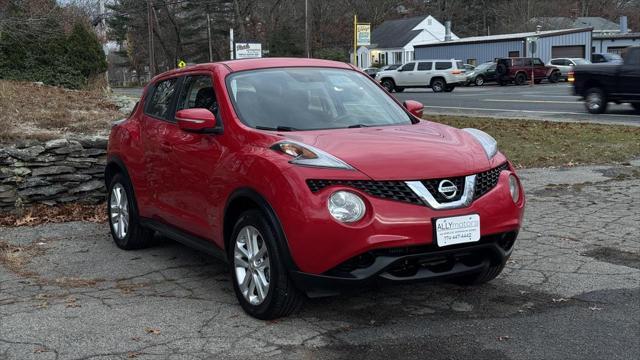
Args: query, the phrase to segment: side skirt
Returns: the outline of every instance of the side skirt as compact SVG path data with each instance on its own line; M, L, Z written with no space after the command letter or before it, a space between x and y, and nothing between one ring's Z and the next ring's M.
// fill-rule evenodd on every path
M219 248L218 246L207 240L190 234L173 226L162 223L152 219L145 218L141 218L140 221L142 225L174 240L194 249L213 256L228 264L228 260L223 249Z

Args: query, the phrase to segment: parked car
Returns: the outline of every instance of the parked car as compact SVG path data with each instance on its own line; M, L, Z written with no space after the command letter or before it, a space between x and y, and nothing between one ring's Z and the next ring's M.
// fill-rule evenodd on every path
M387 71L376 74L376 79L390 92L394 91L401 92L406 88L430 88L435 92L452 92L456 86L464 84L466 80L464 67L461 61L453 60L423 60L410 62L406 64L394 71Z
M560 71L557 67L545 65L540 58L499 58L496 66L497 80L500 85L505 85L512 82L518 85L522 85L531 79L532 73L534 82L537 84L546 79L552 83L558 82L560 78Z
M636 111L640 112L640 46L628 48L624 55L623 62L618 64L609 64L579 65L575 67L573 71L569 73L569 81L573 82L574 94L582 97L585 101L585 106L588 112L595 114L605 113L609 102L620 103L630 102Z
M379 71L379 69L374 67L369 67L371 68L366 68L362 70L364 73L373 78L375 78L375 76Z
M622 63L623 60L621 56L617 54L605 53L593 53L591 57L591 62L595 64L598 63L607 63L618 64Z
M306 296L325 296L380 280L403 283L434 279L448 279L464 285L488 282L500 274L512 252L522 220L525 200L520 181L512 166L491 136L477 129L458 129L422 119L423 104L413 101L400 102L386 92L376 82L347 64L317 59L278 59L270 58L195 65L170 71L153 78L129 118L113 125L109 139L105 180L107 185L109 227L116 246L127 250L151 246L156 232L228 261L233 289L244 311L259 319L271 319L289 314L299 308Z
M488 62L481 64L472 71L473 72L468 72L466 76L466 85L475 84L476 86L480 86L484 85L487 81L496 81L497 77L496 70L496 62Z
M567 80L569 72L573 69L574 66L579 65L584 65L591 64L591 62L585 59L581 58L555 58L551 59L548 65L557 67L560 71L561 75L561 78Z

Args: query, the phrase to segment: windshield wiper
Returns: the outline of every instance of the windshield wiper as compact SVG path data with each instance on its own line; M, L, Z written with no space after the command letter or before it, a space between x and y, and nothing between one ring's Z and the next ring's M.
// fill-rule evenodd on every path
M292 127L284 126L269 127L267 126L255 126L255 128L260 130L277 131L295 131L299 129L297 129Z
M348 128L360 128L369 127L369 125L361 124L356 124L348 126Z

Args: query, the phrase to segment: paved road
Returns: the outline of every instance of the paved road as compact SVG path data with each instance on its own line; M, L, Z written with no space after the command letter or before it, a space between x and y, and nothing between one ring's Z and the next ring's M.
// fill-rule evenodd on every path
M605 166L567 169L527 170L521 172L528 195L526 219L513 255L503 275L486 286L467 288L446 284L421 284L387 287L339 297L309 301L299 314L276 321L264 322L247 317L236 303L225 265L168 240L149 250L123 252L113 245L106 224L71 223L24 228L0 228L0 298L0 359L160 359L251 358L270 359L398 359L633 359L640 353L640 266L640 160L629 166Z
M560 121L584 121L604 123L617 123L640 126L640 115L634 112L630 104L610 104L609 109L606 114L594 115L587 113L582 102L579 98L571 94L571 88L567 83L543 84L531 86L503 86L491 85L480 87L458 87L451 93L434 93L429 89L410 89L395 95L402 101L409 99L420 101L425 105L425 114L446 114L482 116L505 118L527 118Z

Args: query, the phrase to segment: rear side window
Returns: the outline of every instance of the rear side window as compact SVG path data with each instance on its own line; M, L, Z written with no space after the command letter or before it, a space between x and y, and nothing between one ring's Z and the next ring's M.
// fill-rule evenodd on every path
M419 61L417 70L420 71L428 71L432 69L432 62L420 62Z
M435 69L438 70L444 70L451 69L452 67L452 63L450 62L436 62L435 65Z
M402 66L401 70L404 71L413 71L415 66L415 63L409 63Z
M532 59L534 65L539 66L541 66L545 64L540 60L542 59L537 58L533 58L535 59Z
M171 117L171 107L176 91L177 77L159 82L155 87L152 95L147 104L145 113L151 116L167 120Z
M553 61L552 59L550 63L553 65L564 65L563 60L559 60L555 59Z

